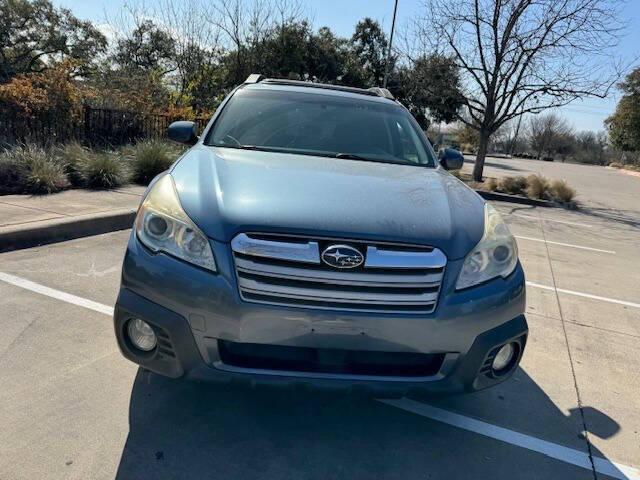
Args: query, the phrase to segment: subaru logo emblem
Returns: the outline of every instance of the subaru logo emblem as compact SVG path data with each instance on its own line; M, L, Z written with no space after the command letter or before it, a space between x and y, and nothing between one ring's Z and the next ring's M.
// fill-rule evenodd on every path
M356 268L364 263L364 256L356 249L347 245L331 245L323 251L321 257L323 262L328 265L335 268L344 269Z

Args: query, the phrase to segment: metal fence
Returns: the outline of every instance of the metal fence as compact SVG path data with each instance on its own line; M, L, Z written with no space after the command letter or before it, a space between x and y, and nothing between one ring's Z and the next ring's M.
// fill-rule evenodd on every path
M0 145L5 147L20 144L35 144L45 146L73 141L77 141L86 145L100 147L115 146L133 143L141 139L166 137L167 128L171 122L180 119L164 114L142 114L131 111L84 106L80 115L71 116L63 115L43 114L27 117L16 115L0 106ZM208 120L207 118L196 118L197 129L201 132Z

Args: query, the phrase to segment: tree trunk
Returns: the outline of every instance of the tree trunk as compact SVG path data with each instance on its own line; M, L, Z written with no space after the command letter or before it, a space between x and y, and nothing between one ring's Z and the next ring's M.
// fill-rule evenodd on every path
M488 148L490 134L484 130L480 130L479 145L478 151L477 153L473 171L473 180L477 182L482 182L484 163Z

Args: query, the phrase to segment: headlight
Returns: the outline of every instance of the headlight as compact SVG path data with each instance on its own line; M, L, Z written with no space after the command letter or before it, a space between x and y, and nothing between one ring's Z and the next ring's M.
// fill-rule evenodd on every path
M490 204L485 204L485 210L484 235L480 241L466 257L456 285L458 290L473 286L499 276L506 277L512 273L516 266L518 258L516 242L498 212Z
M157 181L148 193L137 214L135 226L138 237L145 246L156 252L162 251L185 261L215 272L216 268L215 260L208 239L189 218L181 207L171 176L167 174Z

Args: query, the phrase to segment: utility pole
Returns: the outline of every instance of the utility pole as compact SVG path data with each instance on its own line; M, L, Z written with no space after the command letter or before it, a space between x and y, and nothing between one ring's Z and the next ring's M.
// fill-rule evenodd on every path
M387 88L387 83L389 72L389 66L391 57L392 45L394 33L396 19L396 15L398 3L398 0L395 0L393 16L391 30L389 43L387 57L385 64L385 71L383 83L383 88Z

